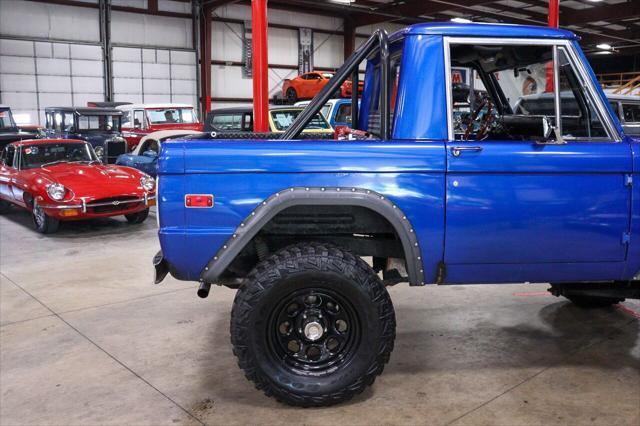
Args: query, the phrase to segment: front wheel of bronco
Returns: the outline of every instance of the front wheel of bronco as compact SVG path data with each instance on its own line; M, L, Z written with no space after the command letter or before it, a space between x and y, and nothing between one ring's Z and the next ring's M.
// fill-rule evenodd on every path
M382 282L371 268L361 259L334 246L312 243L306 243L287 247L257 265L236 294L231 315L231 342L240 367L244 370L246 377L267 395L287 404L298 406L328 406L348 400L372 384L389 360L395 337L395 314L391 300Z

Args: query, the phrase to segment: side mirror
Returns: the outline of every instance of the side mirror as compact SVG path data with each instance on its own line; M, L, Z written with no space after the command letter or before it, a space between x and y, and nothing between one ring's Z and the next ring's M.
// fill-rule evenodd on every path
M557 127L552 124L551 119L547 116L542 116L543 140L535 142L543 145L566 144L566 141L564 140Z

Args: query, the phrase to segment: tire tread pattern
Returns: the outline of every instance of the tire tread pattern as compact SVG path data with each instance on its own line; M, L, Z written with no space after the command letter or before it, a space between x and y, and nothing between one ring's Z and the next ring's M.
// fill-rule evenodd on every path
M230 330L233 353L237 358L239 367L243 370L247 379L255 383L256 388L284 403L295 406L308 407L328 406L349 400L355 395L360 393L368 386L372 385L376 377L383 372L384 365L388 363L394 345L396 321L392 301L384 285L372 269L360 258L347 251L328 244L312 243L300 243L282 249L257 265L248 276L236 295L231 314L231 325ZM282 278L290 274L301 270L318 271L333 271L351 279L357 285L366 291L372 303L377 305L378 314L383 325L376 356L365 374L357 378L346 387L336 392L312 396L300 395L278 386L260 371L248 345L251 312L265 290L276 284Z

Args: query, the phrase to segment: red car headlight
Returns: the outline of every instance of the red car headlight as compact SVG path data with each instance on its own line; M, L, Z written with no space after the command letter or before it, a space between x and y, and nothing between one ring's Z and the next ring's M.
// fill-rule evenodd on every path
M50 198L55 201L59 201L63 200L65 195L66 191L65 187L61 184L57 183L54 183L47 186L47 193Z

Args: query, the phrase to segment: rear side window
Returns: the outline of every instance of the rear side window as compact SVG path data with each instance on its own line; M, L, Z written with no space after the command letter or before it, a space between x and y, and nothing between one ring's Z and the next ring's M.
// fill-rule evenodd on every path
M627 123L636 122L640 122L640 104L627 104L623 103L622 105L624 120Z
M217 115L214 115L212 120L210 124L213 128L217 130L236 131L243 131L242 122L243 114L221 114Z

